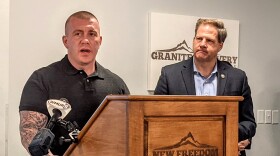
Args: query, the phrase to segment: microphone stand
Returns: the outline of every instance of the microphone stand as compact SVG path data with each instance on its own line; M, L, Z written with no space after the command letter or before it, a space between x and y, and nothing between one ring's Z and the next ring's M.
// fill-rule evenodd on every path
M57 121L57 125L58 124L68 131L69 133L70 139L66 139L65 137L61 136L59 139L59 144L62 145L62 144L67 142L76 143L78 142L78 136L79 132L80 132L78 128L79 128L77 123L74 121L72 124L71 122L60 119Z

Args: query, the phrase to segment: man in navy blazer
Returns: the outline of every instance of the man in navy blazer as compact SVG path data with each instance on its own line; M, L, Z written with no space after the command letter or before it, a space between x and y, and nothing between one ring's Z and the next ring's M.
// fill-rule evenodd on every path
M233 67L227 62L218 60L217 57L218 53L222 48L227 35L227 32L222 21L214 19L199 19L196 24L195 32L195 36L193 40L193 57L187 60L174 64L163 67L154 94L157 95L187 95L210 96L243 96L244 100L239 105L239 141L238 146L240 155L245 156L245 149L250 149L251 139L256 134L256 124L253 111L253 105L250 87L249 88L247 77L245 72L239 69Z

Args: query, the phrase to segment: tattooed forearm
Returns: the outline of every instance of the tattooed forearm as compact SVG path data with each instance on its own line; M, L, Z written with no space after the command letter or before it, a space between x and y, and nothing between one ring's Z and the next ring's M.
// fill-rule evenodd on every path
M39 130L46 125L48 120L47 116L41 113L36 112L32 111L20 111L20 131L22 146L23 144L24 148L28 150L28 147L31 142L33 138L36 134L38 130Z

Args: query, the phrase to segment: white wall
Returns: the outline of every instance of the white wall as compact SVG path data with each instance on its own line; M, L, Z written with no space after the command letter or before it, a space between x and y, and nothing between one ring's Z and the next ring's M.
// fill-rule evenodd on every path
M236 20L240 20L240 51L239 56L240 58L239 67L247 72L252 90L253 99L255 103L255 110L260 109L276 109L280 110L280 81L277 81L280 75L278 61L280 57L280 39L279 41L280 31L279 11L280 1L272 0L261 1L249 0L245 1L241 0L230 1L214 0L208 1L186 0L120 0L116 1L108 0L82 0L76 1L62 0L58 1L54 0L45 1L31 0L20 1L18 0L10 0L10 13L8 16L8 2L1 0L0 4L1 18L1 34L0 43L5 45L0 47L1 55L1 65L0 69L3 77L0 81L0 100L5 102L0 103L1 119L0 123L5 122L1 116L5 117L5 104L8 98L9 108L7 120L9 124L5 127L8 129L8 149L7 151L9 156L20 155L27 155L20 142L18 127L19 120L18 111L18 107L23 86L30 75L34 70L47 65L62 58L66 52L62 44L61 39L64 29L64 23L67 17L72 13L79 10L87 10L92 12L98 17L101 24L101 32L103 36L103 43L98 55L98 61L105 66L122 77L127 84L132 94L148 94L146 90L147 84L148 30L148 15L151 11L155 12L207 17L213 17ZM270 156L278 156L280 140L280 125L269 125L259 124L250 155L255 156L267 155L268 151ZM3 152L5 143L3 135L5 133L4 128L0 128L0 156ZM7 23L10 19L10 36L7 35L8 30ZM6 39L10 37L9 47ZM10 58L8 59L8 48Z
M5 111L8 105L8 89L9 75L8 77L9 71L9 0L1 0L0 3L0 55L0 71L1 75L0 82L0 121L1 125L0 130L0 155L5 155L6 141L6 130L8 122L6 122L6 115L8 115L9 114Z

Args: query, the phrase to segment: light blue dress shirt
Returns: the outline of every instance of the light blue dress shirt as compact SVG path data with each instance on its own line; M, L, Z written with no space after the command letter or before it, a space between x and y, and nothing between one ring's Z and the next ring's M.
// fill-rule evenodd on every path
M217 63L214 68L214 69L209 77L205 78L207 77L202 76L198 70L197 69L195 65L195 63L193 63L194 71L194 77L195 83L196 95L199 96L216 96L217 94Z

